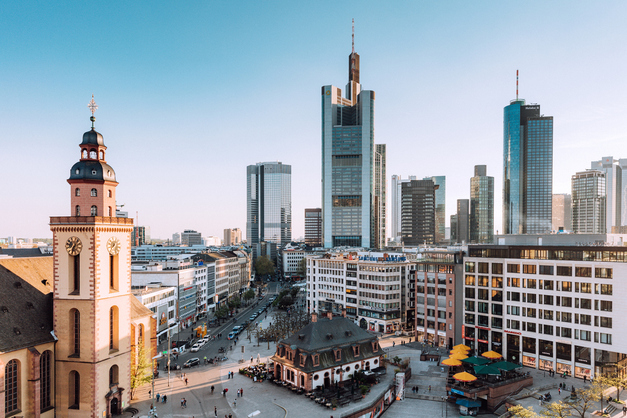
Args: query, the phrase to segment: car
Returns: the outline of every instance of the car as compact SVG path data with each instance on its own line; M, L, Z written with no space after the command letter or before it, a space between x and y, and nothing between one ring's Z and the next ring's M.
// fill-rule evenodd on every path
M236 326L232 329L231 333L234 333L239 334L241 326L240 328L240 326Z
M202 339L198 341L197 344L199 347L203 347L205 345L206 341Z
M204 337L203 337L201 341L204 341L202 342L206 343L208 342L210 337L208 335Z
M227 338L228 340L232 340L237 334L236 332L232 332L230 333L229 333Z
M183 368L190 368L194 366L198 366L200 363L200 362L199 358L191 358L184 363Z
M200 348L200 345L198 344L194 344L191 349L190 351L193 352L198 352Z

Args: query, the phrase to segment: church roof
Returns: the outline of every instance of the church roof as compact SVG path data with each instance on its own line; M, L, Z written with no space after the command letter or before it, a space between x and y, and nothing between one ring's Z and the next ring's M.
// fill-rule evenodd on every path
M131 298L131 320L136 320L148 316L152 316L154 313L144 305L133 295Z
M320 350L332 348L340 345L351 344L358 344L364 342L376 341L377 337L367 332L358 326L351 320L344 317L333 317L333 319L324 318L320 318L315 322L310 323L293 335L281 341L281 343L291 346L295 346L299 349L310 352L315 352Z
M91 130L84 133L83 136L83 140L81 144L82 145L95 145L104 146L104 142L103 137L100 133L96 131L92 128Z
M116 182L115 172L111 166L101 161L93 160L81 160L73 165L70 172L70 176L69 180L92 180Z
M0 316L0 352L9 352L49 342L54 342L53 329L53 261L52 257L1 259L0 264Z

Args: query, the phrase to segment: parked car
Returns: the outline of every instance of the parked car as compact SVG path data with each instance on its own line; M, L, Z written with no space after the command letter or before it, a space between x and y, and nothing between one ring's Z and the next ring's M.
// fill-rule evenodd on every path
M238 334L235 332L231 332L230 334L229 332L227 339L230 340L234 339L234 337Z
M202 339L198 341L197 344L200 347L204 346L206 342L204 339Z
M199 358L191 358L184 363L183 367L186 368L190 368L194 366L198 366L200 363L200 362Z
M200 348L200 345L198 344L194 344L191 349L190 351L193 352L198 352Z
M239 326L235 326L232 330L231 332L234 333L239 334L240 330L241 327Z

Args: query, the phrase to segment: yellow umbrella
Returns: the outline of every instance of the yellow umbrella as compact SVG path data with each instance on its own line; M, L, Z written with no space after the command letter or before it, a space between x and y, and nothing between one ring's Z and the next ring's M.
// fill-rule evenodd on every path
M462 353L457 353L450 356L451 359L459 360L463 360L467 358L468 358L468 356Z
M465 350L470 350L470 347L467 346L463 344L459 344L455 346L454 345L453 350L461 348Z
M481 355L489 359L497 359L502 357L502 355L494 351L489 351L484 353Z
M463 354L468 354L469 350L467 350L459 348L460 349L454 349L450 351L450 354L462 353Z
M477 378L469 373L465 372L461 372L463 373L458 373L454 375L453 376L454 379L460 381L464 382L468 382L477 380Z
M449 366L458 366L462 364L460 360L452 358L448 358L444 360L440 363Z

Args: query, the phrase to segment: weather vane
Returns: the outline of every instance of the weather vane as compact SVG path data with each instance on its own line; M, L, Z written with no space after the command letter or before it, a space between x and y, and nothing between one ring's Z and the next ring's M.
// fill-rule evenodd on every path
M98 105L97 105L94 100L94 96L92 93L92 98L88 105L89 109L90 108L92 115L90 118L90 119L92 122L92 130L94 127L95 118L94 114L97 109L98 109Z

